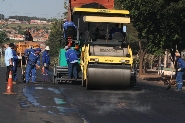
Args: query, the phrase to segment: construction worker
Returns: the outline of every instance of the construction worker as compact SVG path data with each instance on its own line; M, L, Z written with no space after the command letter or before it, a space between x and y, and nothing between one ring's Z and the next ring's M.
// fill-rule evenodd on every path
M66 19L64 19L63 29L64 33L66 29L67 31L67 27L70 26L74 26L75 28L76 30L76 28L75 24L71 21L69 21ZM65 36L65 32L64 34L64 38L68 38Z
M99 39L100 33L100 31L106 31L103 29L101 29L98 25L95 30L95 33L94 34L96 39Z
M33 38L31 34L27 29L25 32L25 41L33 41Z
M176 81L177 87L176 91L178 91L182 90L183 82L183 76L185 69L185 63L180 56L180 53L178 52L175 53L177 64L177 68Z
M124 37L124 34L121 28L119 28L119 23L116 23L115 26L116 27L114 27L110 30L109 35L110 39L112 39L112 37L113 37L115 33L121 33Z
M4 46L6 48L5 53L5 59L4 57L6 68L7 66L6 77L6 84L8 81L10 71L14 72L12 71L13 69L13 55L12 50L14 46L14 44L13 43L7 44L9 43L5 43Z
M65 49L66 50L65 54L66 60L68 64L68 78L71 79L72 79L72 74L74 78L76 81L78 76L77 77L78 72L77 74L78 60L78 58L76 52L68 46L65 46L64 50Z
M42 61L43 69L42 67L43 79L44 83L45 82L49 80L48 78L48 74L50 62L49 50L50 50L49 46L46 46L45 50L42 55Z
M39 68L40 68L40 57L39 52L40 54L41 50L40 48L35 48L37 49L27 49L25 52L26 57L28 57L28 62L26 66L26 83L29 83L30 77L30 73L31 71L32 79L32 83L35 83L36 85L36 67Z
M74 34L74 30L72 29L68 29L68 27L74 27L75 31L76 30L76 26L75 25L72 21L68 21L67 19L64 19L63 30L64 34L63 32L64 39L66 39L66 45L67 45L71 46L72 44L72 39L74 35L72 34ZM68 36L70 37L67 37Z
M18 80L17 75L17 69L18 59L22 59L22 57L17 55L17 50L16 52L17 48L14 44L14 48L12 49L13 57L13 84L16 84L17 80Z

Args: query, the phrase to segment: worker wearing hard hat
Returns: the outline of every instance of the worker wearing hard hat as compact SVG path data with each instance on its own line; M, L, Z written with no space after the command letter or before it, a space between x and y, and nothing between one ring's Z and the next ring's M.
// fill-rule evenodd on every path
M66 51L65 55L67 63L68 63L68 78L71 79L72 79L72 75L76 81L78 76L77 70L78 64L78 58L76 52L68 46L64 46L66 47L64 48Z
M178 91L182 90L183 82L183 77L182 79L185 69L185 63L180 56L180 53L178 52L175 53L177 64L177 70L176 81L177 87L176 91Z
M43 68L42 66L43 80L44 82L49 81L48 74L50 62L49 50L50 50L49 46L46 46L45 50L42 55L42 62Z
M39 48L35 48L37 49L27 49L25 52L25 54L28 58L28 62L26 68L26 83L29 83L30 77L30 72L32 76L32 82L35 83L36 83L36 67L39 68L40 68L40 58L39 54L41 51L41 49Z

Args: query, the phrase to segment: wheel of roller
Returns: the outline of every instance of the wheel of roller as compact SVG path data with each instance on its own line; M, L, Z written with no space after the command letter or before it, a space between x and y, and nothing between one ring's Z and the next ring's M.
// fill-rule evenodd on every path
M93 66L88 67L86 83L86 86L87 90L93 90L91 89L97 90L101 89L116 90L121 90L126 88L130 86L131 72L131 70L129 69L125 69L119 68L122 66L104 66L100 65L100 66L93 65Z
M92 88L90 86L88 82L89 82L89 72L87 68L87 72L86 83L86 88L87 90L91 90Z

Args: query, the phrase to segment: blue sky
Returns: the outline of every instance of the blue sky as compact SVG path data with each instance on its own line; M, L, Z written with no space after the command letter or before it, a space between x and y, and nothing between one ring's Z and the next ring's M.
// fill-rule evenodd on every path
M6 18L9 16L15 16L13 15L24 16L28 16L32 17L34 16L39 17L43 17L49 19L54 17L55 18L61 18L62 15L65 10L63 6L64 6L64 1L66 0L0 0L0 14L4 14Z

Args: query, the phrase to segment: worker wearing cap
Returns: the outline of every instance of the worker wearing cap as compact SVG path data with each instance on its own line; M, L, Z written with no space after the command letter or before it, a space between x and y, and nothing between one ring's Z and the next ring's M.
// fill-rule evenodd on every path
M46 47L42 55L42 62L43 68L42 66L43 80L45 82L49 80L48 78L48 74L50 62L49 50L50 50L49 46L46 46Z
M72 79L72 74L75 80L76 78L77 80L77 73L78 75L77 71L78 63L78 58L76 52L68 46L65 46L64 50L65 49L66 50L65 54L66 60L68 64L68 78L71 79Z
M32 76L32 82L35 83L36 83L36 67L40 68L40 57L39 52L40 54L41 50L40 48L35 48L37 49L28 49L25 51L25 55L28 57L28 60L26 68L26 83L29 83L30 77L30 72Z
M178 91L182 90L183 82L183 78L182 80L185 69L185 63L180 56L180 53L178 52L175 53L177 64L177 70L176 81L177 87L176 91Z

